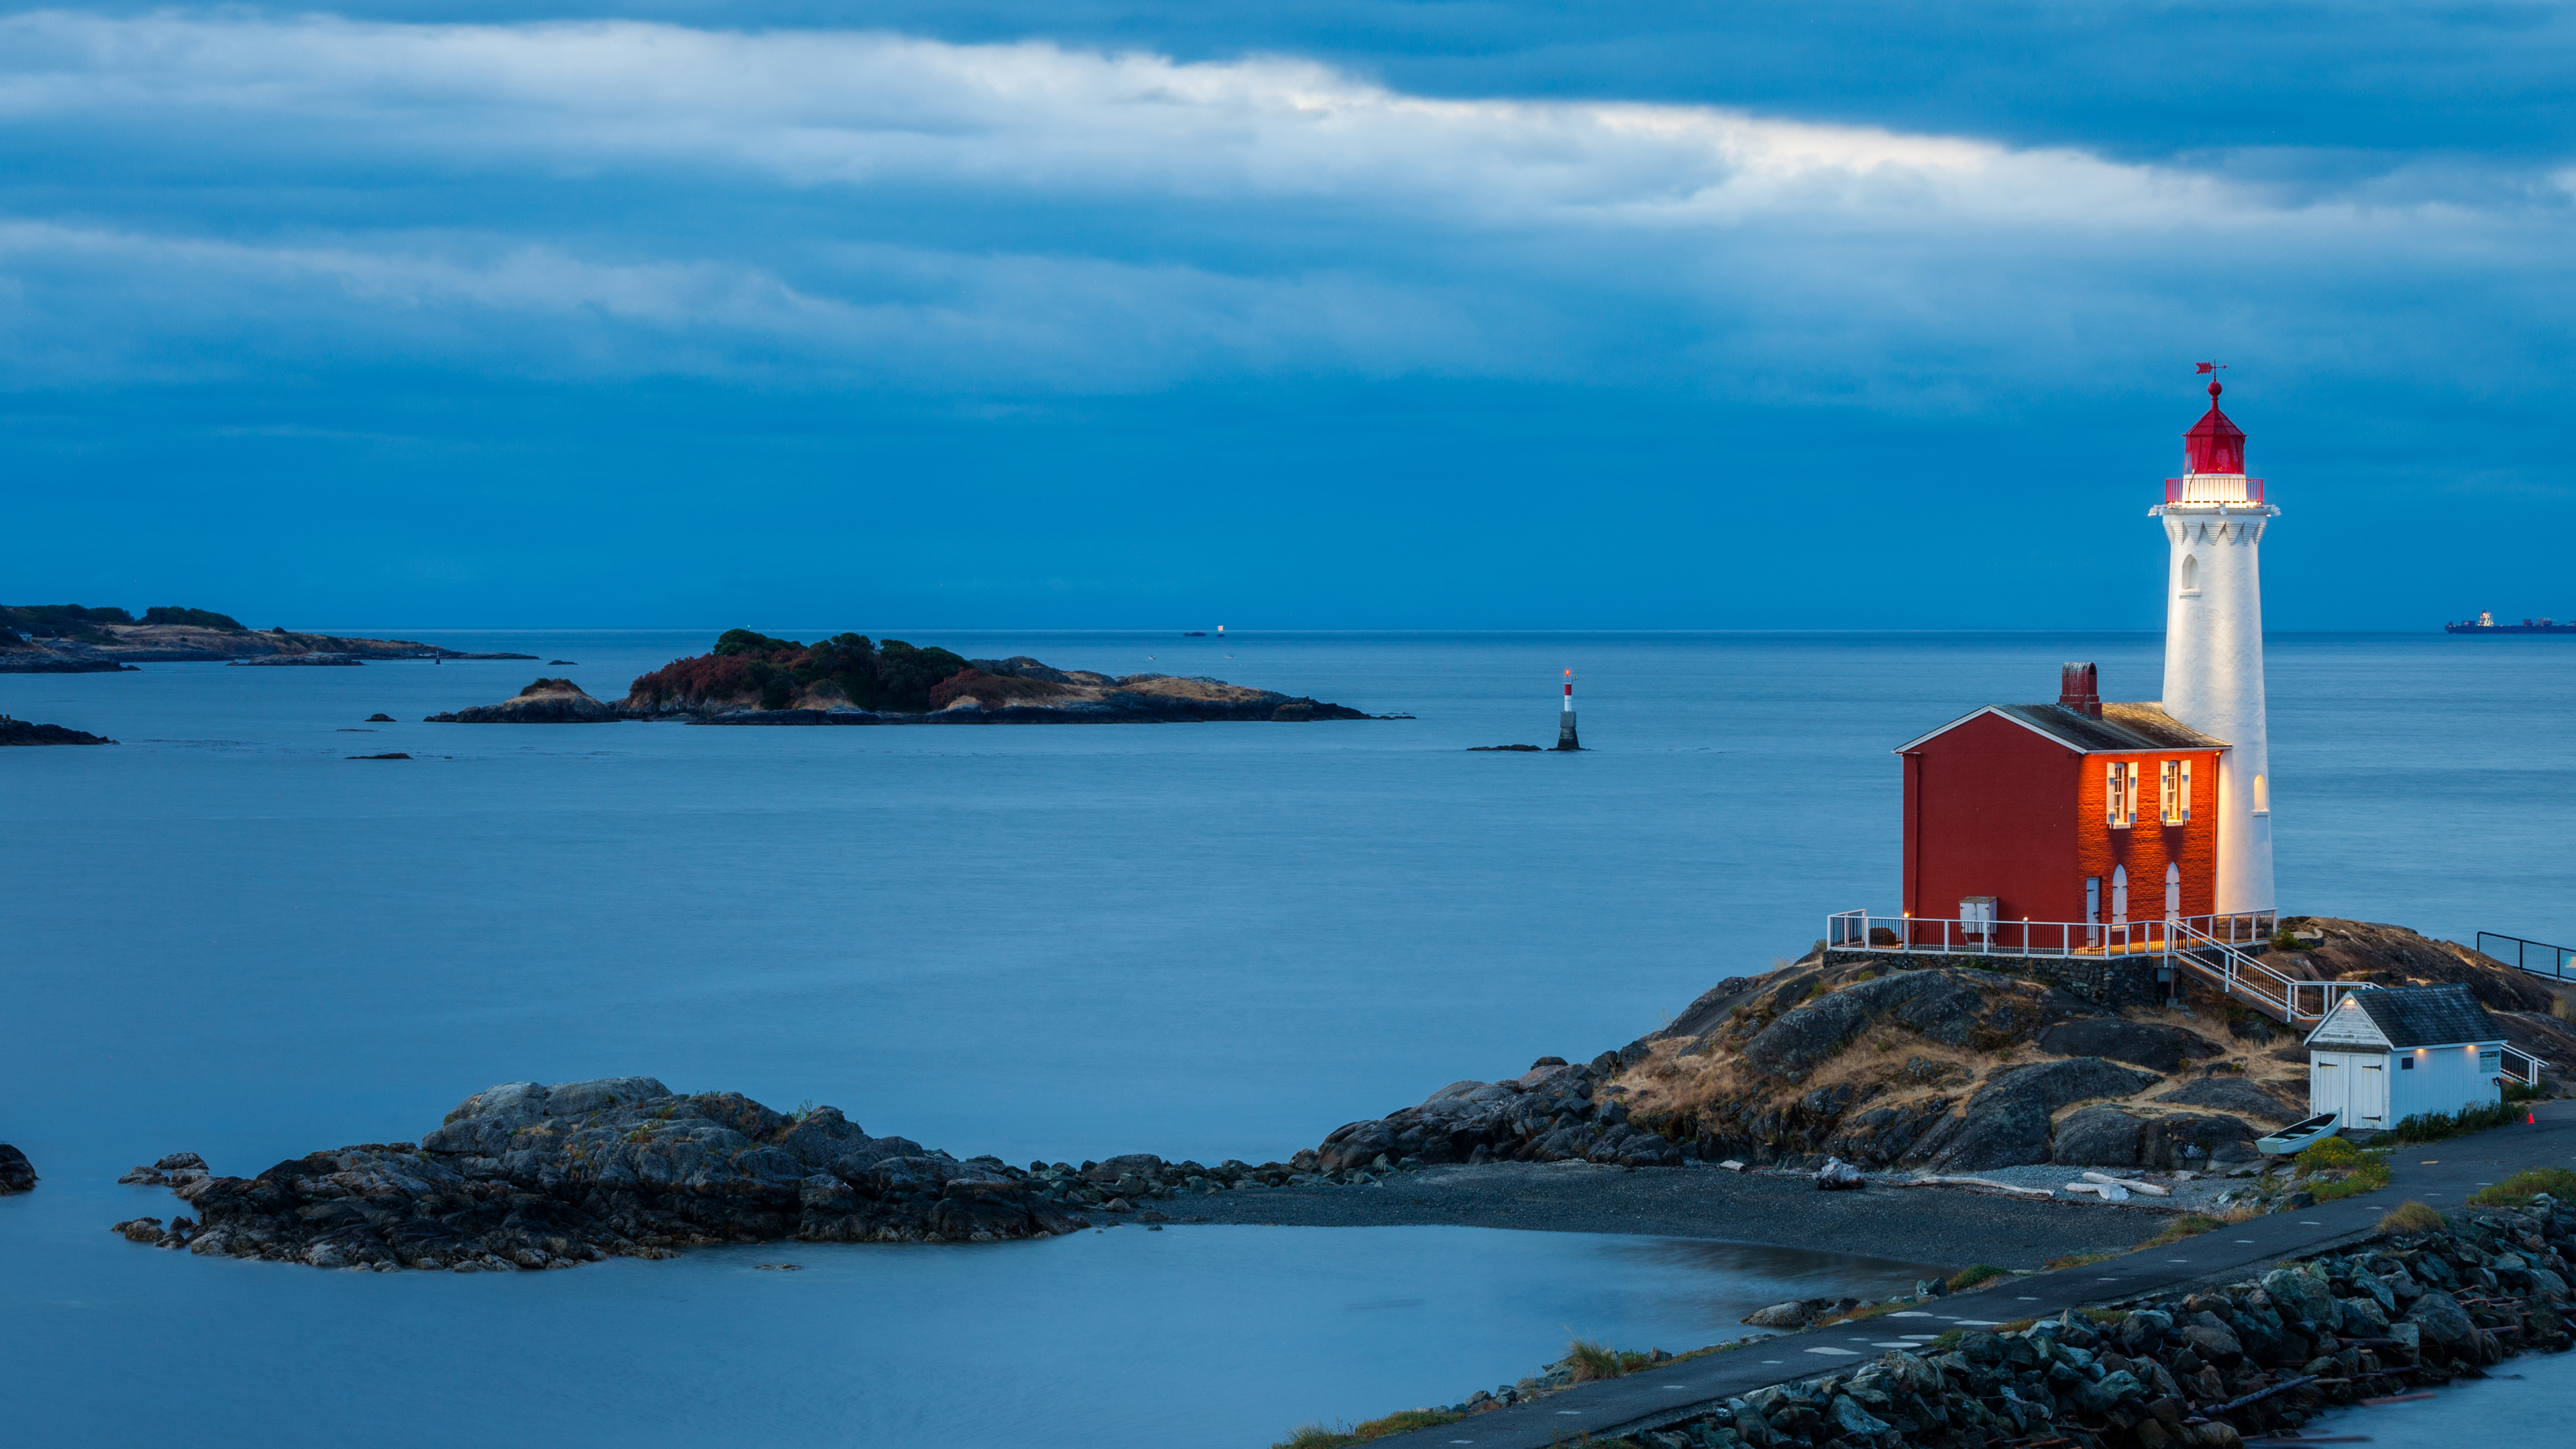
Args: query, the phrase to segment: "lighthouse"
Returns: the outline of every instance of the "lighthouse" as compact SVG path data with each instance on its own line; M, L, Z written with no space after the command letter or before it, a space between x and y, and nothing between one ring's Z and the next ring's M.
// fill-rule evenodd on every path
M1572 673L1569 667L1565 672L1559 739L1554 749L1561 751L1580 750L1572 688Z
M2280 511L2265 501L2263 480L2246 476L2245 435L2217 406L2222 387L2215 379L2208 386L2210 409L2186 434L2186 472L2166 481L2165 502L2149 512L2161 522L2169 542L2168 605L2162 696L2163 711L2192 731L2228 743L2217 763L2215 912L2223 915L2274 910L2259 559L2259 545L2268 523Z

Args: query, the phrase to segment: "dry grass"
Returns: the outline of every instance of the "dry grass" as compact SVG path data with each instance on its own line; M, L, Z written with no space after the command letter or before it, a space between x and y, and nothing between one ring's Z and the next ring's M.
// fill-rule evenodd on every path
M2377 1225L2379 1231L2386 1233L2419 1234L2444 1230L2450 1225L2447 1216L2423 1202L2411 1200L2385 1213Z
M1946 1286L1953 1292L1963 1291L1974 1288L1991 1281L2011 1277L2010 1271L1991 1264L1977 1264L1963 1270L1946 1280Z
M2047 1262L2042 1266L2046 1270L2058 1270L2085 1266L2109 1260L2118 1255L2110 1252L2093 1252L2067 1255Z
M1620 1377L1645 1366L1651 1361L1651 1355L1642 1352L1616 1350L1595 1341L1576 1339L1569 1342L1569 1358L1575 1382L1590 1382Z

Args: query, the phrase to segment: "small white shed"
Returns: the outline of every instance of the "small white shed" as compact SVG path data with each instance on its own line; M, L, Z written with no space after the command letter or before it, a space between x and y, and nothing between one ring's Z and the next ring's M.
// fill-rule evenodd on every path
M2311 1113L2339 1113L2341 1130L2385 1131L2409 1115L2450 1112L2500 1102L2504 1033L2465 985L2356 990L2309 1034Z

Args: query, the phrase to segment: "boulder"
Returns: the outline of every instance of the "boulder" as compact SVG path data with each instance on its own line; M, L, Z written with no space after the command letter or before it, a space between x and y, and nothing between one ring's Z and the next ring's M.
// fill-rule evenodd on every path
M0 714L0 746L94 745L113 744L118 741L61 726L23 721Z
M2113 1106L2101 1105L2080 1109L2056 1124L2051 1160L2060 1165L2132 1167L2138 1166L2141 1119Z
M2326 1330L2333 1330L2341 1324L2341 1309L2322 1277L2293 1268L2284 1268L2265 1273L2260 1282L2286 1320L2304 1320Z
M1857 1168L1836 1158L1829 1158L1813 1175L1814 1186L1819 1190L1858 1190L1864 1187L1865 1179Z
M2175 1027L2107 1018L2063 1022L2045 1029L2034 1042L2041 1049L2058 1055L2103 1057L2165 1072L2177 1071L2186 1057L2216 1056L2219 1049L2194 1034Z
M2259 1134L2240 1118L2221 1116L2175 1115L2147 1119L2140 1132L2138 1167L2153 1170L2170 1170L2199 1167L2256 1156L2251 1145ZM2187 1149L2198 1147L2198 1157Z
M2073 1058L2062 1061L1999 1069L1969 1099L1961 1115L1930 1134L1909 1158L1942 1171L1981 1171L1999 1167L2045 1163L2051 1160L2051 1116L2059 1109L2090 1098L2126 1097L2154 1084L2159 1078L2097 1058Z
M28 1159L19 1149L10 1144L0 1143L0 1194L22 1193L31 1190L39 1180Z
M1813 1317L1813 1310L1803 1301L1790 1301L1763 1308L1745 1316L1741 1322L1755 1326L1786 1329L1803 1328Z
M2407 1312L2406 1319L2419 1330L2424 1339L2451 1349L2470 1342L2476 1334L2476 1327L2465 1311L2450 1294L2436 1290L2425 1292Z

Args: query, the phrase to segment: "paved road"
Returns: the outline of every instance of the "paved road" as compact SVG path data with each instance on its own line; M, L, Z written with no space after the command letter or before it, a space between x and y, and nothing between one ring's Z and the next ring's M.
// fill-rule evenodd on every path
M1598 1436L1638 1432L1686 1419L1753 1389L1828 1371L1837 1363L1857 1363L1891 1347L1915 1347L1905 1336L2060 1313L2068 1307L2102 1305L2195 1284L2238 1280L2279 1259L2327 1250L2341 1242L2369 1235L2385 1210L2411 1198L2453 1210L2475 1189L2531 1165L2576 1165L2576 1102L2538 1103L2538 1122L2396 1151L2392 1187L2363 1197L2279 1214L2095 1265L2029 1276L1858 1325L1835 1326L1768 1338L1746 1348L1576 1388L1446 1426L1375 1441L1405 1449L1547 1449L1586 1433Z

